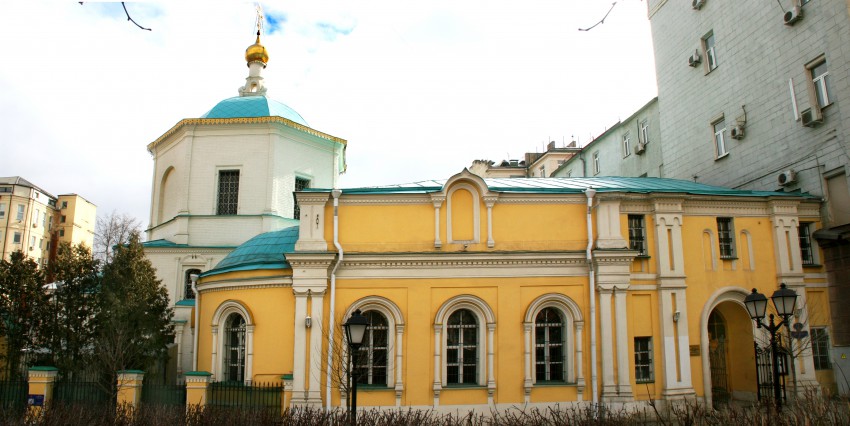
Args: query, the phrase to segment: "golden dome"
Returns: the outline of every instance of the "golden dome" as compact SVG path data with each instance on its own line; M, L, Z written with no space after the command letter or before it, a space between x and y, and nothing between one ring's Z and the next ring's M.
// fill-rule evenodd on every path
M266 48L260 44L260 33L258 30L257 34L257 38L255 43L247 48L245 54L245 58L248 63L257 61L263 63L265 68L265 64L267 64L269 57Z

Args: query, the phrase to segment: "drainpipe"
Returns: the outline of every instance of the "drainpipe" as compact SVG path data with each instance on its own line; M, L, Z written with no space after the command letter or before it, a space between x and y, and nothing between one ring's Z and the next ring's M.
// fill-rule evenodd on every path
M326 408L327 412L331 412L331 394L332 388L331 377L333 357L335 321L335 300L336 278L336 272L343 260L344 253L343 249L338 240L338 212L339 198L341 194L341 189L333 189L331 192L333 199L333 243L338 252L338 257L330 275L330 297L328 339L329 338L327 359L326 382Z
M594 404L598 403L597 363L596 323L595 279L595 273L592 261L592 249L594 239L592 225L592 216L593 198L597 191L590 186L585 192L587 199L587 215L586 219L588 238L588 244L586 250L586 259L589 271L589 291L590 299L589 303L590 311L591 378L592 396L592 400Z
M194 323L193 350L193 356L192 371L197 371L197 361L198 357L197 352L198 348L199 328L199 319L200 297L196 286L199 275L197 274L190 274L190 279L193 292L195 296Z

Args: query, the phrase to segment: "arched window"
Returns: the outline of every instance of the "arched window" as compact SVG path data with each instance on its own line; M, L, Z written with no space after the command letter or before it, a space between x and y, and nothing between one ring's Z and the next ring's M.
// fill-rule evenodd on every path
M363 314L369 322L362 346L359 349L356 376L359 384L386 386L387 382L388 340L388 333L389 329L386 317L378 311L372 310Z
M537 382L551 381L558 382L565 382L565 353L564 348L565 344L564 321L558 309L547 307L538 313L535 320L535 376Z
M446 348L446 379L448 384L478 384L478 322L476 317L469 309L459 309L450 315L447 323Z
M199 269L190 269L185 272L184 283L185 283L184 290L184 299L195 299L195 294L192 287L191 275L196 274L194 275L199 275L202 271Z
M224 347L225 351L224 356L224 360L223 377L224 381L243 382L245 378L246 330L246 321L239 313L234 313L229 315L225 323L224 338L225 338Z

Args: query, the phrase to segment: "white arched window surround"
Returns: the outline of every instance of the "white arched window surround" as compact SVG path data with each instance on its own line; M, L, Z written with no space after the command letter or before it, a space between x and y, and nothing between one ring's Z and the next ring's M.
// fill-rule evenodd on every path
M476 243L480 242L480 195L478 189L467 183L457 183L448 191L447 198L447 238L449 243ZM466 190L471 194L473 211L473 240L458 240L453 237L452 213L453 205L452 201L454 192L460 190Z
M557 309L561 314L564 321L565 342L564 351L566 358L565 376L567 383L574 383L583 389L584 383L582 361L583 319L580 307L570 298L564 294L550 293L538 297L529 305L524 320L524 339L525 349L524 353L526 398L529 397L531 388L537 380L533 369L536 364L535 337L535 321L538 313L547 308Z
M479 329L477 350L478 354L478 385L487 386L489 398L491 402L495 390L493 341L496 323L494 314L489 305L477 296L469 295L458 295L445 302L438 311L435 317L434 329L435 331L434 378L435 406L441 389L447 385L446 376L446 365L444 361L446 357L446 328L449 317L455 312L462 309L466 309L472 312L476 317ZM482 328L486 326L486 333Z
M225 350L226 339L219 335L219 331L224 329L226 320L231 314L236 313L240 315L245 319L246 327L245 383L249 384L253 375L252 371L253 351L253 339L254 323L252 315L242 302L234 300L228 300L219 305L212 318L212 350L211 371L213 379L218 380L223 377L223 365L224 359L223 355ZM222 354L221 358L218 354Z
M354 311L359 309L361 312L374 311L380 312L386 319L388 324L388 347L387 366L387 387L396 389L396 406L400 405L403 388L403 377L402 373L403 359L402 345L404 328L404 320L401 311L397 305L389 299L379 296L369 296L358 300L349 306L344 315L343 323L349 318ZM343 345L347 363L348 349L347 345Z

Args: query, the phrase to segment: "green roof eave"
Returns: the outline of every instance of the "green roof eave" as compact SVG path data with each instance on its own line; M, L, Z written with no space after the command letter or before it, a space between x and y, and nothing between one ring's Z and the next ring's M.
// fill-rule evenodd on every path
M292 267L288 262L284 261L282 262L257 262L246 264L240 264L237 266L212 269L201 274L200 277L207 277L231 272L257 270L271 270L288 269Z
M195 300L193 299L183 299L174 304L177 306L195 306Z
M234 249L236 246L201 246L175 243L171 241L164 239L160 239L156 240L148 241L142 243L143 248L185 248L208 249Z

